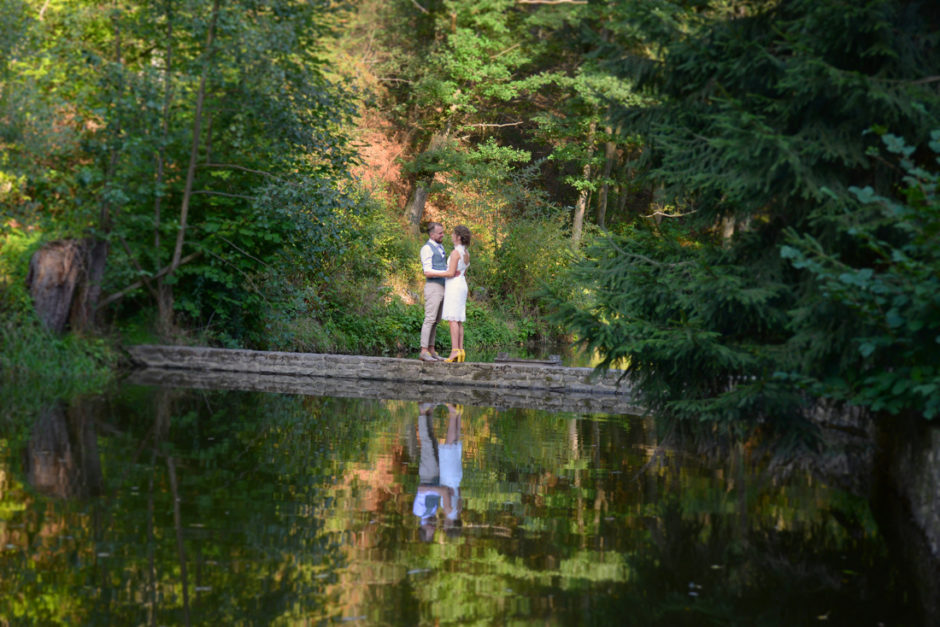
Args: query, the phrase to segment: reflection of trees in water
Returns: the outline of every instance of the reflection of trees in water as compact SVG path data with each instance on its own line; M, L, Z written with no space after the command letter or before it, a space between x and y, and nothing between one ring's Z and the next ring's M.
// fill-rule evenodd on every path
M236 393L175 393L139 389L111 402L106 416L97 418L105 477L98 466L100 496L91 508L74 500L31 505L13 520L26 526L21 551L0 553L0 615L8 615L16 596L40 610L42 598L59 598L61 622L184 623L187 604L194 623L263 622L366 616L373 623L527 619L561 623L700 624L706 621L783 624L764 615L775 612L797 624L837 593L846 613L847 586L857 588L859 598L897 594L901 587L885 564L878 534L864 519L864 502L798 481L788 487L776 484L796 471L766 473L756 461L761 455L747 443L723 447L705 438L667 447L650 420L618 420L467 407L464 438L469 482L463 535L428 546L415 542L410 510L417 455L415 404ZM37 477L79 476L80 432L96 426L61 408L59 416L38 417L26 448ZM56 469L36 453L67 450L74 465ZM25 563L42 574L42 583L31 584L20 576ZM38 478L34 485L63 485ZM34 540L54 527L57 535ZM860 602L856 616L872 607ZM51 614L34 613L38 623Z
M741 458L743 464L762 466L765 479L782 482L789 478L809 474L828 485L834 485L855 495L867 497L871 491L873 474L875 469L872 425L862 414L844 411L840 415L830 407L819 407L817 420L811 422L797 415L790 423L756 423L744 425L735 423L700 422L658 417L654 418L657 446L660 450L671 450L719 467L726 460Z
M70 407L55 407L37 414L28 437L22 439L23 480L42 493L64 498L51 502L15 486L0 493L10 517L0 522L0 534L10 545L0 555L0 617L19 616L27 623L228 624L249 618L260 623L309 616L330 617L325 590L342 560L336 539L322 530L323 484L337 472L333 447L354 450L361 442L362 423L332 417L322 402L306 403L301 398L246 394L196 394L134 389L102 406L77 402ZM0 476L10 471L0 465Z
M846 469L843 464L808 464L798 447L774 455L749 440L736 439L708 424L667 432L665 443L652 433L647 435L647 462L620 487L635 490L635 495L612 493L612 502L635 502L645 515L625 519L619 533L605 547L626 556L631 581L616 583L608 595L588 595L580 600L582 610L601 616L619 616L629 609L627 624L698 625L709 622L772 625L806 624L830 614L843 624L916 620L905 584L890 567L883 543L868 514L863 496L825 488L821 482L833 477L844 485L864 485L866 481L843 481L843 473L868 470L864 456ZM579 427L581 442L606 455L611 451L602 437L584 438L596 430L597 422ZM603 490L608 475L583 472L577 493ZM828 452L840 462L845 450L833 450ZM635 522L643 522L643 531L637 535ZM889 614L876 615L881 608L892 608ZM604 534L598 526L592 533Z
M75 405L66 409L60 403L42 408L33 426L24 454L24 469L28 483L41 493L62 498L81 498L98 495L101 490L102 480L100 459L97 444L94 413L85 405Z
M905 587L887 567L882 543L875 533L854 538L824 513L809 520L774 521L765 516L754 516L743 530L736 511L702 511L696 498L681 497L660 502L647 518L648 538L629 558L631 582L616 587L614 595L591 595L590 609L600 615L615 615L630 609L630 625L679 625L732 624L779 626L806 625L829 619L836 624L919 624Z
M353 615L369 609L372 620L391 620L400 604L396 592L412 571L419 583L408 588L424 622L464 621L498 615L502 621L543 619L559 623L609 623L644 625L756 624L785 625L813 623L820 616L864 622L884 607L901 609L893 618L909 619L910 603L898 598L905 590L886 558L883 544L871 522L863 499L825 487L797 464L767 465L768 456L751 442L708 435L708 428L684 434L686 450L662 443L652 421L634 420L625 425L573 416L540 416L535 412L468 409L467 425L487 424L487 442L475 444L480 454L477 474L492 478L488 485L468 483L469 500L462 539L426 546L403 543L380 552L351 553L351 561L363 564L361 586L369 592L370 605L354 606Z

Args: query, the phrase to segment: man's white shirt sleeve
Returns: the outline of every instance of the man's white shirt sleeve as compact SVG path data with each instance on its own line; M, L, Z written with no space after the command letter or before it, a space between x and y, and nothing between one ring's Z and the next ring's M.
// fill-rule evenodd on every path
M432 262L433 252L434 252L430 244L426 243L420 250L420 256L423 269L426 272L433 271Z

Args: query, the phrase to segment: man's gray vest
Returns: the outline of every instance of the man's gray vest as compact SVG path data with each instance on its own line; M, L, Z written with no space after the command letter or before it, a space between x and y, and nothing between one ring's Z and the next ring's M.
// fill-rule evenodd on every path
M441 252L442 248L438 245L431 245L430 243L426 245L431 246L432 254L432 258L431 262L433 271L447 271L447 260L444 253ZM441 285L445 285L445 278L440 277L439 277L425 279L429 282L437 283Z

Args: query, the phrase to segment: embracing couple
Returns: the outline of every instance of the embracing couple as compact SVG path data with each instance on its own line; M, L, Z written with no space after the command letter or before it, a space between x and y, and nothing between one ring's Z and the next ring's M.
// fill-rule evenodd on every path
M463 345L468 288L465 276L470 261L468 248L472 234L466 226L457 226L452 233L453 250L448 257L443 245L444 229L440 223L432 222L428 226L429 239L421 249L420 255L426 282L424 291L425 301L425 317L421 332L421 350L419 358L423 361L465 362L465 353ZM435 352L436 325L443 319L449 321L452 351L446 360Z

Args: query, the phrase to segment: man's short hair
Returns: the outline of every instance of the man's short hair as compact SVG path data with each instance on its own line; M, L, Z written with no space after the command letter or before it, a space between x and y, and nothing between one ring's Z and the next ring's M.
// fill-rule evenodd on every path
M430 234L436 227L441 227L443 230L443 226L441 223L437 222L429 222L427 226L428 233Z

